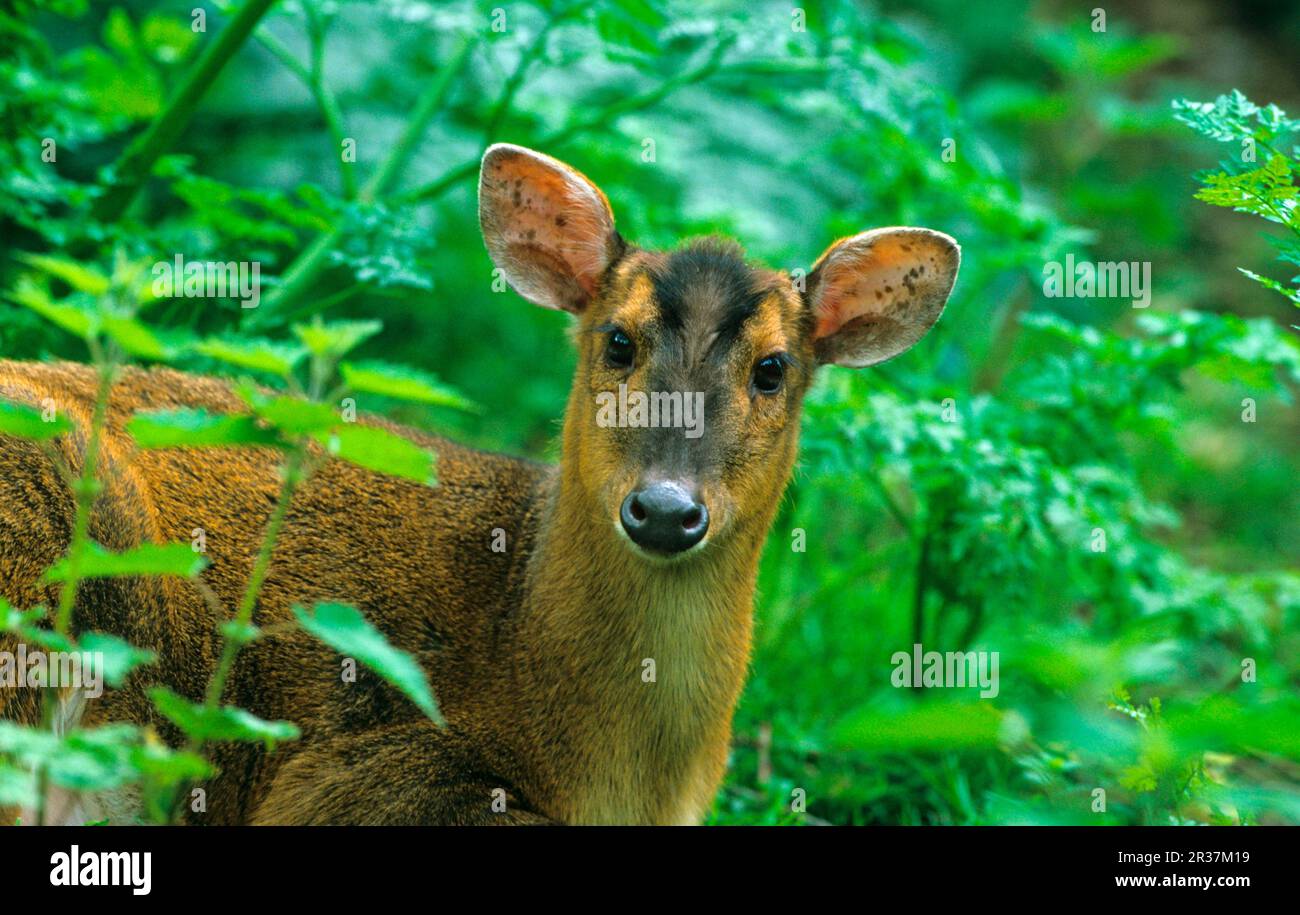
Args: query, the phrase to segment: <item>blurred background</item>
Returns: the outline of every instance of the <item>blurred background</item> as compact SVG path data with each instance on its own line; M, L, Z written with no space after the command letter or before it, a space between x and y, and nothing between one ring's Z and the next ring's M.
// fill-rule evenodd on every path
M751 677L736 718L732 763L711 823L1300 823L1300 450L1294 397L1300 378L1300 310L1237 268L1285 280L1300 263L1266 238L1287 229L1195 199L1202 170L1241 170L1235 135L1180 122L1173 103L1232 94L1300 115L1300 5L1149 0L1099 7L1093 2L609 2L503 3L305 0L273 3L148 171L141 191L117 209L102 192L131 141L163 114L194 63L229 28L239 3L63 1L0 13L0 287L11 289L19 273L13 251L58 252L109 268L115 259L259 261L266 288L255 311L233 301L173 299L150 306L155 326L278 337L307 317L383 319L366 353L430 369L483 407L474 415L374 401L363 406L476 445L552 460L573 363L566 318L497 289L476 225L475 176L481 150L498 139L538 148L576 165L608 193L623 235L645 246L669 246L689 235L726 233L771 267L804 271L832 239L878 225L923 225L953 234L964 247L961 275L944 320L913 352L876 370L825 370L807 405L801 461L763 557ZM891 656L920 642L928 649L998 651L1000 692L893 688ZM1044 266L1070 255L1079 260L1150 262L1152 300L1045 297ZM0 302L0 356L86 358L33 315ZM1269 117L1231 99L1218 113L1263 124ZM1295 128L1265 129L1294 160ZM41 158L44 138L57 139L57 160Z

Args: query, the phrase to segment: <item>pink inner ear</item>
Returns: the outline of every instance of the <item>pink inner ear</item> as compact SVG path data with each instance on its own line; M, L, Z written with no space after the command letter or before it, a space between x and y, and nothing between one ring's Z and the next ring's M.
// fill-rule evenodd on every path
M534 260L560 268L590 296L596 293L600 277L612 257L610 249L614 233L612 213L603 194L581 175L558 162L533 153L520 152L495 162L491 175L491 225L509 259L516 261Z
M887 316L895 319L916 307L919 291L941 278L944 268L934 247L915 237L883 236L868 238L858 236L843 241L832 247L819 267L815 299L818 317L815 337L819 339L829 336L856 319Z
M819 279L818 318L815 338L827 337L857 317L881 314L886 309L885 294L881 285L877 285L873 277L882 253L874 250L869 245L859 245L849 242L842 249L831 252L822 268L822 275Z

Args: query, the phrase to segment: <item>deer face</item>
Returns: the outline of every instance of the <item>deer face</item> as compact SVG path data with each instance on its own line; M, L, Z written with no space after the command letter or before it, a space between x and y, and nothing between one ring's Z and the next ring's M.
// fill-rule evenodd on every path
M603 193L581 174L554 159L521 147L497 144L483 158L480 180L480 220L489 253L515 290L534 303L575 313L580 359L566 414L564 453L565 477L583 488L597 508L590 523L606 525L633 550L650 560L686 558L744 532L765 532L794 462L801 404L817 366L828 362L857 368L881 362L909 348L935 324L955 281L960 251L951 237L924 228L875 229L837 242L823 254L799 291L788 276L748 262L737 244L716 240L691 241L669 252L646 251L626 243L615 230L613 214Z

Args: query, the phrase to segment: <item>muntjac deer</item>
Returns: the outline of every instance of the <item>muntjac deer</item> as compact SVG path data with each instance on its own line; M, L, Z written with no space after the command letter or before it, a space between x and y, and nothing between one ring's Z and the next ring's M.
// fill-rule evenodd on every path
M332 650L288 625L243 651L223 698L265 718L295 721L303 738L270 754L244 743L214 746L220 773L206 784L207 812L189 819L204 823L697 823L707 811L725 769L731 719L747 670L756 571L761 549L795 459L802 400L819 365L870 366L915 345L940 316L958 273L959 248L948 235L922 228L880 228L838 241L822 255L800 291L787 275L751 265L731 241L693 241L667 253L640 249L619 236L606 195L576 170L539 152L501 143L483 156L479 189L480 221L490 257L523 298L574 315L579 359L564 418L561 462L557 468L479 451L372 419L439 453L439 485L427 488L332 459L296 492L254 618L265 629L292 619L291 605L350 601L428 671L447 723L440 728L382 680L363 672L356 683L343 683ZM246 409L224 381L159 369L122 371L112 389L91 537L112 549L186 539L203 527L211 562L201 579L228 609L238 603L278 490L279 453L260 448L136 450L124 427L134 410L192 407L231 412ZM107 631L157 652L158 662L84 707L83 724L127 719L176 736L151 708L144 689L156 681L197 700L216 665L220 614L186 581L167 577L87 581L76 596L74 629ZM46 454L25 440L0 437L0 593L18 608L56 602L39 574L67 550L73 498ZM0 362L0 396L37 405L49 398L84 431L94 402L95 376L82 365ZM130 821L131 797L81 798L78 814ZM3 715L32 723L40 717L35 691L2 689ZM78 470L85 431L58 440L62 457ZM686 421L648 422L644 400Z

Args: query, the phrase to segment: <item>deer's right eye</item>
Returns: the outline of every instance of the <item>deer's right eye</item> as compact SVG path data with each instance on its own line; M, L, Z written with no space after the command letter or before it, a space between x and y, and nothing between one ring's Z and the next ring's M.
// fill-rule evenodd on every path
M606 351L606 360L614 368L627 368L631 366L634 358L635 346L629 337L622 330L614 330L609 334Z

